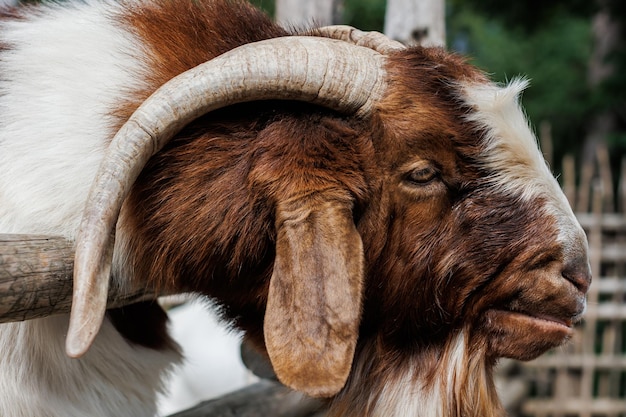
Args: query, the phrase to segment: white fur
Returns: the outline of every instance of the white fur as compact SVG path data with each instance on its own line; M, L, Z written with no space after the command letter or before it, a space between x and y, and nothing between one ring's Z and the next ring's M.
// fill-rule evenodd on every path
M518 102L518 97L527 85L526 81L517 79L504 87L489 83L471 84L464 86L465 95L464 99L468 105L473 107L477 110L467 115L467 119L478 123L486 128L486 145L481 158L485 165L493 169L495 176L492 181L498 184L503 190L517 194L522 190L524 199L536 197L538 192L543 192L547 190L552 194L556 194L553 188L558 186L549 170L541 153L538 148L536 139Z
M51 6L43 13L27 20L0 24L0 42L9 44L11 50L3 53L0 63L0 177L11 181L0 181L0 232L25 232L62 235L72 239L76 231L89 188L103 154L113 134L110 114L116 99L137 82L141 67L135 57L142 52L133 38L115 27L108 16L118 8L113 2L91 2L68 6Z
M522 109L519 104L519 96L529 83L525 80L515 79L503 88L495 84L475 83L462 86L464 93L463 101L477 110L467 116L467 119L485 127L487 132L487 144L482 155L484 163L495 173L491 181L499 186L506 193L519 194L522 199L528 200L538 197L544 197L546 201L545 211L554 218L559 228L559 241L563 244L569 241L571 247L581 248L587 245L585 235L556 179L550 171L539 149L536 138Z
M0 44L7 44L11 50L2 52L0 63L0 232L49 234L74 238L87 193L103 153L113 133L109 114L116 99L137 80L141 67L135 57L142 52L132 37L115 26L109 16L120 7L113 2L86 2L70 5L52 5L28 19L0 24ZM64 352L64 340L67 329L67 315L0 326L0 417L76 417L151 416L156 413L156 395L162 388L162 380L179 355L175 350L156 351L131 345L106 320L92 348L82 359L68 359Z
M150 417L156 414L157 394L162 391L164 375L179 358L177 353L172 351L158 351L140 348L125 341L109 322L105 321L95 343L86 355L78 360L65 356L64 343L68 320L66 316L56 316L26 322L3 324L0 329L0 417L117 417L121 416Z
M386 385L373 410L371 417L448 417L443 415L444 400L438 386L439 382L439 374L435 384L426 384L418 379L415 383L415 372L413 368L406 368L401 375L397 375L394 381Z
M169 311L172 338L180 345L185 356L184 364L175 370L168 382L168 394L159 399L159 415L169 415L187 409L202 401L220 396L241 388L257 380L243 365L240 353L241 334L225 329L216 316L205 304L194 300ZM203 323L199 328L198 323Z
M435 364L425 364L419 357L412 359L413 363L403 369L401 373L395 376L395 380L385 386L373 409L372 417L494 417L500 415L501 409L494 408L494 404L499 404L495 390L489 390L492 383L490 373L492 368L486 364L484 352L477 351L470 355L468 342L471 337L468 329L462 329L448 342L442 354Z
M449 349L442 359L437 367L435 377L428 383L424 380L424 376L419 374L416 369L423 368L424 364L416 363L411 367L407 367L402 375L397 375L395 381L385 386L382 394L376 403L372 417L447 417L460 414L447 412L459 395L458 389L465 385L462 376L467 372L466 365L467 346L465 333L461 330L452 342Z

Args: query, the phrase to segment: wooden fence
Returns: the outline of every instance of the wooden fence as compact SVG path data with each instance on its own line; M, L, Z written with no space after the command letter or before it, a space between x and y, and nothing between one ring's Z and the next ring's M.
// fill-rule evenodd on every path
M597 151L596 160L583 166L579 176L580 187L575 187L573 159L567 158L563 163L565 192L588 236L590 247L590 261L594 279L588 297L588 310L571 343L522 366L522 376L527 382L527 397L521 401L513 414L528 417L626 417L626 203L626 168L624 163L618 186L614 187L606 148L600 147Z

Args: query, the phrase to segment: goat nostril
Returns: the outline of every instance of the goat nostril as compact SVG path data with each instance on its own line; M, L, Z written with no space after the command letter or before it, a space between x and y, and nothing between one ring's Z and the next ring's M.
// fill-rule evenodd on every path
M569 281L579 290L583 293L587 292L591 283L592 278L590 268L588 263L585 259L584 261L574 262L565 265L564 269L562 271L562 276Z

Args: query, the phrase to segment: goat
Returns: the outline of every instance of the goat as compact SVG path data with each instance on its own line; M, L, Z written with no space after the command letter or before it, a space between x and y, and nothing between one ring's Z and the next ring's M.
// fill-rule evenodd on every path
M216 302L224 320L245 332L246 340L267 355L280 381L311 396L328 398L331 416L502 416L490 372L499 357L529 360L567 341L585 308L585 294L591 281L585 235L542 157L517 98L527 83L518 79L500 87L460 57L435 48L403 48L380 37L348 30L290 33L245 2L234 0L88 0L4 10L0 25L0 232L59 235L76 241L73 305L69 325L67 315L0 325L0 416L147 416L155 414L155 399L170 368L181 360L177 347L167 335L165 313L151 301L106 311L107 286L147 288L158 293L195 292Z

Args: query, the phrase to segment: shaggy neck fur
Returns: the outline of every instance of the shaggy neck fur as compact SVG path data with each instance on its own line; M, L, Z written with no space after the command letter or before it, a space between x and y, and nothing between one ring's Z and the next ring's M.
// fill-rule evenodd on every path
M465 330L459 332L447 342L441 352L433 351L425 353L420 351L407 362L398 362L395 371L388 369L375 369L373 363L382 363L369 355L361 355L353 370L354 374L344 390L331 405L330 416L399 417L502 417L504 413L497 395L492 376L492 364L485 356L484 347L468 344L469 332ZM361 392L364 380L379 388ZM353 376L360 375L362 379Z

